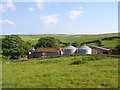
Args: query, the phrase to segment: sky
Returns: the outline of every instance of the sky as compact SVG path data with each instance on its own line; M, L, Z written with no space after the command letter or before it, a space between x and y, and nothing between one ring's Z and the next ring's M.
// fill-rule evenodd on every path
M2 32L1 33L2 35L7 34L93 34L112 33L117 33L118 31L118 2L44 2L41 0L37 0L34 2L13 2L12 0L8 0L5 2L0 3L0 28Z

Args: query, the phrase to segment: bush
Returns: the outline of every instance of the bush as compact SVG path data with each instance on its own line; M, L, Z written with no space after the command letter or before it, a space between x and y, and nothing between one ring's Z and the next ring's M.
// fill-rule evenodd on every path
M2 60L9 60L9 58L3 55L2 56Z
M112 51L113 55L114 54L120 55L120 45L118 44Z
M44 60L43 61L39 61L38 64L53 64L60 63L62 61L60 60L47 60L49 61Z
M70 64L72 65L77 64L75 65L82 64L86 63L86 61L93 61L105 59L107 57L104 55L99 56L101 55L91 55L89 56L83 57L79 59L80 58L74 58L71 60L75 60Z
M82 59L78 60L77 60L71 63L71 65L85 64L86 62L86 61Z

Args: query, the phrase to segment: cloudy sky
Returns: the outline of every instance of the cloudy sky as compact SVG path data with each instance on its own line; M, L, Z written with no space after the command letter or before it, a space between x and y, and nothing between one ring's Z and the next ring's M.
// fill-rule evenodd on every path
M2 27L2 34L87 34L106 33L111 33L118 32L118 3L116 2L44 2L41 0L37 0L34 2L14 2L11 0L7 0L7 2L0 3L0 27Z

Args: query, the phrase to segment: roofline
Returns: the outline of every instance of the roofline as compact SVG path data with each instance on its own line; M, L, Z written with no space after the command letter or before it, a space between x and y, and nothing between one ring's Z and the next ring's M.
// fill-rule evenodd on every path
M95 46L88 46L91 48L92 47L105 50L111 50L106 48Z

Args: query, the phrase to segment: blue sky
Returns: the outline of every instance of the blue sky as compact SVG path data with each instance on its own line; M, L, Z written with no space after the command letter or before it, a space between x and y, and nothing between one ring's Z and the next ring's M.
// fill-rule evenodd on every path
M13 2L10 0L8 0L8 2L0 4L0 13L2 14L0 17L0 27L2 27L2 34L92 34L107 33L111 33L118 32L118 3L116 2L41 2Z

